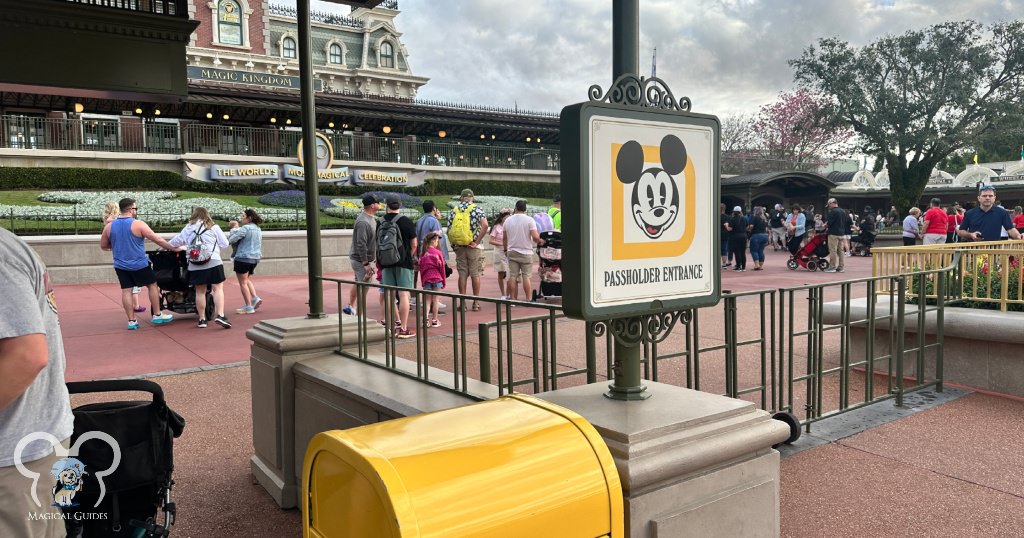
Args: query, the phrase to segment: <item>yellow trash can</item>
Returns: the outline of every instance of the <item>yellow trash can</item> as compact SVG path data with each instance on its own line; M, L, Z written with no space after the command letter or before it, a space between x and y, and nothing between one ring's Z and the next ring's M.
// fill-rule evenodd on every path
M526 538L621 537L624 532L622 490L613 460L601 437L588 421L568 409L525 395L511 395L492 401L345 430L317 433L307 448L303 468L303 529L305 537L506 537Z

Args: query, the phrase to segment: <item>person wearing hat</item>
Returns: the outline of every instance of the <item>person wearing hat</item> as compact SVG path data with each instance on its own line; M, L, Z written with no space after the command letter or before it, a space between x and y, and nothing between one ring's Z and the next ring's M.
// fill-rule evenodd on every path
M561 202L560 195L554 195L553 200L552 207L548 209L547 213L551 217L553 224L555 230L561 231Z
M487 219L483 209L474 203L474 192L468 188L461 191L460 202L448 213L448 227L449 241L454 248L456 256L456 267L458 274L458 287L460 295L466 295L467 281L472 281L473 295L480 296L481 279L484 269L483 239L487 234L489 227ZM471 235L469 243L460 245L452 236L453 226L457 214L468 213L468 217ZM474 301L471 308L476 311L481 309L478 301Z
M1021 238L1021 234L1013 225L1009 212L995 204L996 198L995 188L990 184L983 184L979 187L978 196L978 206L966 212L961 225L957 233L960 238L976 241L997 241L1001 239L1001 233L1004 229L1010 238L1017 240Z
M723 225L729 237L729 252L734 253L735 264L733 270L740 272L745 271L746 259L747 237L747 221L743 215L741 206L734 206L732 215Z
M785 243L787 232L785 225L786 218L786 214L781 203L777 203L769 214L769 224L771 232L770 236L770 240L774 250L781 250L785 248Z
M930 201L930 208L925 213L923 218L922 229L924 230L923 243L925 245L945 243L946 237L948 218L945 211L939 207L941 202L940 198L932 198Z
M375 271L374 262L376 258L376 232L377 222L375 216L379 208L378 200L374 196L367 194L362 199L363 209L357 216L354 224L349 256L354 275L355 281L367 283L372 281ZM344 314L353 315L358 313L358 304L366 304L367 286L362 286L362 292L361 301L357 302L357 285L350 289L348 305L343 309Z
M834 198L829 198L826 204L827 211L826 216L826 231L828 244L830 268L826 269L826 272L844 272L844 240L847 233L847 225L850 218L846 212L838 206L838 201Z

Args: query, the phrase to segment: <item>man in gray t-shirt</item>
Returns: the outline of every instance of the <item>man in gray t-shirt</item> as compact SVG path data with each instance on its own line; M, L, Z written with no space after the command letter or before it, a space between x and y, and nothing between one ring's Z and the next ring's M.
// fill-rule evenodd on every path
M354 223L349 255L351 266L354 272L354 280L361 282L371 282L376 272L375 266L376 254L376 231L377 223L375 216L379 208L379 201L373 195L367 195L363 197L363 211L358 214ZM349 303L343 310L344 314L353 315L357 313L357 286L350 288ZM362 301L365 305L367 287L363 287Z
M35 431L50 435L66 444L73 430L73 417L64 378L65 358L55 301L43 265L34 252L25 242L5 229L0 228L0 306L0 500L0 536L63 536L64 528L62 519L30 518L29 513L52 512L53 497L49 490L54 483L48 469L57 460L52 443L35 441L24 447L20 454L15 454L18 441ZM33 480L22 475L16 466L18 460L32 472L39 473L36 488L41 507L32 498Z

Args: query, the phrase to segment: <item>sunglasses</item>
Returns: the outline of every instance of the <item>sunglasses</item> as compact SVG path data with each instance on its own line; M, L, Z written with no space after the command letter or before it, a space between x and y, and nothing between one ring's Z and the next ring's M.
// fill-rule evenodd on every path
M988 190L989 191L993 191L994 193L995 189L993 185L984 184L979 187L978 191L980 192Z

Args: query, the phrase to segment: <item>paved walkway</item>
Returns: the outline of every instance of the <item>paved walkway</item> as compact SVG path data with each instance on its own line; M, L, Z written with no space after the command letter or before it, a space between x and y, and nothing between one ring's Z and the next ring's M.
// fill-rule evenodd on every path
M940 533L967 536L1024 536L1024 451L1020 450L1020 432L1024 431L1024 401L955 390L910 401L908 409L894 409L891 401L871 406L872 417L844 416L845 425L816 424L811 436L802 439L798 450L789 450L782 463L782 528L784 536L931 536ZM196 329L194 315L187 315L166 326L154 327L145 322L140 331L126 331L115 285L58 286L57 296L68 359L68 378L74 380L164 374L156 379L164 388L169 404L187 419L186 431L175 447L175 473L179 520L173 536L300 536L300 517L298 511L281 511L250 477L251 433L248 357L249 343L243 332L260 320L305 314L306 277L257 277L258 292L266 301L256 316L229 315L236 327ZM735 291L796 286L833 280L837 275L786 270L784 255L769 252L765 272L723 273L723 287ZM849 260L846 277L869 276L871 259ZM226 285L229 314L240 303L237 285ZM325 287L328 312L337 312L336 292L331 284ZM494 274L487 273L483 295L498 296ZM472 323L489 319L487 312L467 313ZM98 399L90 395L74 397L75 404ZM740 317L754 315L756 310L740 310ZM559 353L580 353L570 345ZM532 309L523 308L517 315L528 315Z

